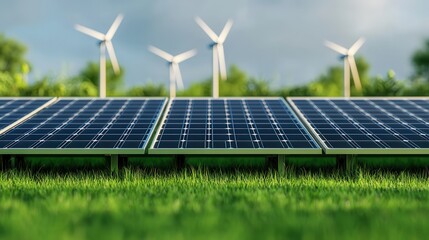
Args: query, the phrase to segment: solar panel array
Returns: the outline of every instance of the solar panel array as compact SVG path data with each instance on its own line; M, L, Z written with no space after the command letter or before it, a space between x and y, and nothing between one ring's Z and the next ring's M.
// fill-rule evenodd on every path
M4 134L0 135L0 148L5 149L125 149L144 149L165 105L166 99L62 99L54 104L42 110L36 115L14 128ZM92 153L88 151L84 153Z
M319 99L307 99L293 98L289 100L296 108L310 126L312 131L318 136L319 140L326 149L326 153L353 153L349 149L354 149L356 153L396 153L400 154L429 153L429 99L370 99L366 98L352 99L337 99L333 98ZM397 149L411 150L413 151L391 151Z
M173 99L153 144L148 153L173 153L181 150L187 153L198 153L203 154L214 153L232 153L236 150L246 150L239 153L248 153L252 152L259 153L266 153L266 149L272 153L293 151L301 153L322 153L320 148L282 98L243 99L226 98L222 99Z
M20 99L16 98L12 99L8 98L0 98L0 130L6 127L25 116L40 107L51 99L43 98L44 99L38 98L22 98Z
M289 102L301 119L296 116L294 112L282 98L176 98L171 101L158 129L149 153L160 154L320 154L322 146L327 154L429 154L429 98L354 98L350 99L332 98L290 98ZM20 153L72 153L101 154L128 153L143 154L159 121L166 103L166 99L158 98L112 98L102 99L64 98L52 103L54 99L40 98L0 98L0 128L6 133L0 134L0 153L10 153L14 150ZM25 117L37 109L37 113L24 121ZM16 126L11 125L19 120L24 120ZM316 137L315 141L309 131Z

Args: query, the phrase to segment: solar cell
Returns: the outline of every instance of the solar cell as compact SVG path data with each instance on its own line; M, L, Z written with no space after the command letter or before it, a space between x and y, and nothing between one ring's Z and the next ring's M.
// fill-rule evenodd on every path
M350 99L328 98L292 98L288 100L324 149L327 154L383 154L425 154L429 153L429 98L354 98Z
M0 98L0 130L5 128L24 117L39 109L49 102L50 102L51 98Z
M194 154L209 154L213 153L232 154L270 154L313 154L322 153L320 148L282 98L223 98L217 99L193 98L177 98L171 101L166 114L150 148L148 153L169 154L179 154L183 153Z
M143 98L131 99L108 98L104 99L62 99L41 111L36 115L0 136L0 152L5 153L20 149L19 153L33 153L37 154L54 153L64 154L71 153L99 154L128 153L144 153L145 148L166 103L166 99L147 99Z

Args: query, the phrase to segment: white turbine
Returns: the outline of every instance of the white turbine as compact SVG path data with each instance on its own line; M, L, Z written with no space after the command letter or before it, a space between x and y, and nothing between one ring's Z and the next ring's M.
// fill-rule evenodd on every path
M106 97L106 58L105 54L106 48L110 58L115 74L119 74L120 70L119 64L117 60L113 45L111 41L121 22L123 18L123 15L119 14L116 18L106 34L103 34L99 32L89 28L76 24L75 29L83 33L99 40L100 54L100 66L99 89L99 97L104 98Z
M192 57L198 52L194 49L191 50L174 56L160 49L153 46L149 46L149 51L162 58L168 62L169 63L170 81L170 98L172 98L176 97L176 83L180 90L184 88L180 70L179 65L179 63L184 61Z
M364 38L360 38L348 49L347 49L335 43L328 41L325 42L325 45L335 51L341 54L341 58L343 59L344 63L344 97L350 97L350 69L352 74L355 86L357 90L361 91L361 84L354 56L361 46L364 44L365 40Z
M225 59L223 44L225 41L232 26L233 22L232 19L228 20L219 36L215 34L213 30L200 18L196 16L195 20L196 22L210 38L213 42L212 41L211 47L213 51L213 97L218 99L219 95L219 69L220 71L221 80L225 80L227 77L227 73Z

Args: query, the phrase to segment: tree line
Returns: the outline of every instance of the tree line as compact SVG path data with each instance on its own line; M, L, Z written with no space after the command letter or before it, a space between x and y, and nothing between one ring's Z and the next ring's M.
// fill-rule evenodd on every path
M80 72L74 76L61 77L49 75L45 75L29 83L27 77L32 69L31 64L26 58L27 47L15 39L9 38L4 35L0 35L0 96L98 96L99 63L89 62ZM220 96L342 96L343 76L343 69L341 65L329 67L326 71L305 85L272 89L270 80L253 77L248 75L236 65L232 65L228 70L228 81L220 81ZM407 79L397 79L393 70L389 70L384 76L369 76L370 64L362 57L358 57L356 61L362 84L362 91L356 91L351 80L351 96L424 96L429 95L429 39L410 56L413 69L413 74ZM116 76L109 61L107 67L107 96L168 96L167 86L162 84L149 83L124 89L124 69L121 68L120 74ZM211 77L204 80L193 83L186 89L178 92L177 96L211 96Z

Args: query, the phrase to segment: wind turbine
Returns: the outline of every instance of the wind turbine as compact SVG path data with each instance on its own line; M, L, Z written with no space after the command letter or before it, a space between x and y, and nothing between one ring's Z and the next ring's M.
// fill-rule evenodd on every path
M350 97L350 69L352 74L354 82L356 89L360 91L362 89L358 71L354 57L356 53L365 42L365 38L360 38L348 49L347 49L335 43L328 41L325 42L325 45L335 51L341 54L341 58L343 59L344 63L344 97Z
M99 98L106 98L106 55L105 57L106 47L110 58L115 74L119 74L120 70L119 64L117 60L113 45L111 41L119 26L123 18L123 14L119 14L116 18L106 34L103 34L99 32L81 25L76 24L75 29L98 40L99 40L100 54L100 66L99 89Z
M183 83L179 66L179 63L184 61L192 57L198 52L194 49L185 52L174 56L160 49L153 46L149 46L149 51L162 58L168 62L169 63L170 81L170 98L172 98L176 97L176 84L181 89L183 89Z
M196 16L195 20L196 22L210 38L214 42L209 46L212 48L213 54L213 98L219 98L219 69L220 71L220 76L223 81L227 78L226 64L225 61L224 49L223 44L232 26L233 22L231 19L228 20L223 29L220 35L216 35L212 29L200 18Z

